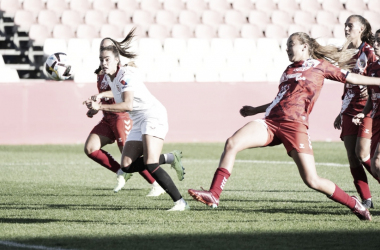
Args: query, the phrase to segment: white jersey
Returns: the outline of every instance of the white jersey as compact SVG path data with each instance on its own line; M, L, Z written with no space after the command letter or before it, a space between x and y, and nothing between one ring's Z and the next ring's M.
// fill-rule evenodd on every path
M106 77L107 81L110 86L113 93L114 99L116 103L122 103L122 93L128 91L134 91L133 106L133 111L128 112L132 115L143 112L148 111L153 108L161 108L165 109L162 105L149 91L146 87L142 80L142 76L137 68L129 66L120 67L113 81L112 82L107 74Z

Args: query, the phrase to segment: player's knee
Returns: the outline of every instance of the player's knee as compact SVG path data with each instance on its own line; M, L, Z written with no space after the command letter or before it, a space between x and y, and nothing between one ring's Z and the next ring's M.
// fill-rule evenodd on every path
M91 146L92 145L85 145L84 150L85 154L88 155L89 155L98 150L100 150L96 148Z
M368 153L364 152L360 149L356 149L355 152L355 156L361 163L367 156L368 158Z
M319 190L319 178L317 177L308 177L303 180L306 185L310 188L315 190Z
M231 138L228 138L225 144L225 151L231 151L235 150L236 146L236 142L234 138L230 137Z

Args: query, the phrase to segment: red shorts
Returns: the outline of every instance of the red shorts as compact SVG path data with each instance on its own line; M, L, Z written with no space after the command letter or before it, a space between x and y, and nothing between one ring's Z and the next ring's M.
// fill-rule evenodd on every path
M287 121L278 122L272 120L267 119L263 120L267 126L268 135L268 139L265 146L274 146L283 143L287 151L288 155L290 155L290 152L294 149L299 153L304 153L313 155L313 152L311 143L310 138L307 127L303 124L295 122Z
M343 141L344 136L356 135L358 137L364 138L371 139L372 133L372 119L369 117L365 117L362 122L362 124L358 126L353 123L352 120L353 117L348 115L343 114L342 117L342 129L340 137Z
M112 119L104 117L103 118L99 123L100 124L96 125L90 133L100 135L109 138L113 141L117 141L118 146L124 146L126 139L132 128L133 121L128 117L130 116L119 115L121 116L112 117Z
M370 155L371 159L373 157L377 146L380 141L380 119L373 119L372 122L372 130L371 147L371 151Z

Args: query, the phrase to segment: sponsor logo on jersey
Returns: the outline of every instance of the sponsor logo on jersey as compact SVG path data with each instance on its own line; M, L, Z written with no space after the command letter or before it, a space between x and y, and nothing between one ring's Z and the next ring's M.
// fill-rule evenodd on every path
M127 85L127 82L123 80L122 80L119 82L123 85Z
M101 83L100 85L100 89L107 89L109 85L106 79L104 78Z
M369 134L369 129L365 129L364 133L365 132L367 134Z
M302 75L302 73L298 73L288 74L284 73L281 78L280 81L280 83L284 82L290 80L288 79L296 78L296 81L303 80L307 79L305 77L301 77Z

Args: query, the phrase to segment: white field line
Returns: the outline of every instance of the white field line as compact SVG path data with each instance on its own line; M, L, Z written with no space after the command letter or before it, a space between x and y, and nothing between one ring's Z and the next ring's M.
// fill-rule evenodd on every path
M83 162L79 161L77 162L61 162L57 163L45 162L27 162L29 163L20 162L0 163L0 166L36 166L57 165L77 165L79 164L84 165L88 165L93 163L90 161ZM258 164L270 164L295 165L294 161L272 161L252 160L238 160L234 161L237 163ZM183 159L182 162L185 163L216 163L216 165L219 161L220 160L212 159ZM326 162L315 162L316 166L342 167L349 167L349 165L347 164L332 163Z
M9 247L13 247L29 249L33 249L48 250L68 250L70 249L56 248L49 247L34 245L30 245L22 244L14 242L8 241L0 241L0 245L8 246Z

